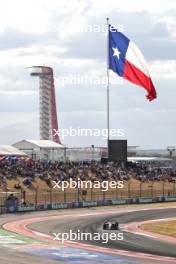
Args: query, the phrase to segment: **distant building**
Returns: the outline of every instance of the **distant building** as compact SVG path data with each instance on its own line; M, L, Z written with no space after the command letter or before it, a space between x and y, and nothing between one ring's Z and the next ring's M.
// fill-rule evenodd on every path
M170 153L167 148L165 149L147 149L149 150L143 149L138 149L137 152L137 156L140 157L140 156L145 157L170 157ZM172 156L174 159L176 156L176 151L173 151Z
M81 148L77 147L67 148L66 152L66 156L67 160L78 161L84 160L88 161L95 160L101 160L101 158L107 157L107 147L96 147L92 145L91 147L87 147ZM137 146L128 146L128 150L127 148L128 153L128 157L136 157L137 150Z
M55 161L57 160L64 161L68 160L73 161L83 161L100 160L107 157L107 147L97 147L93 145L88 147L68 147L49 140L22 140L12 145L15 149L11 152L17 155L27 155L31 157L35 160L48 160ZM167 149L145 150L139 149L138 146L128 146L127 150L128 156L128 160L142 160L153 158L169 158L170 154ZM176 150L173 153L174 160L176 156ZM6 145L6 153L11 153L9 149L8 151ZM2 145L0 148L1 152L0 153L5 153L2 150ZM10 147L12 151L12 146L7 146Z
M18 142L13 144L13 147L15 147L22 151L33 158L35 160L53 160L51 161L60 160L64 160L65 158L65 147L62 145L52 141L48 140L22 140Z
M66 151L66 158L67 160L76 161L86 161L97 160L97 161L101 160L102 153L100 152L102 151L100 147L73 147L71 148L67 148Z
M0 154L1 158L3 156L27 156L27 154L25 152L21 151L18 149L12 146L6 145L0 145Z

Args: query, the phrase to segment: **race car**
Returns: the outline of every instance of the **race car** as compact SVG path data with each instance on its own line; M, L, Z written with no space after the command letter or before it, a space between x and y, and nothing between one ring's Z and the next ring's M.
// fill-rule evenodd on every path
M106 220L103 225L103 230L119 230L119 223L118 222L114 220L110 221L111 220Z

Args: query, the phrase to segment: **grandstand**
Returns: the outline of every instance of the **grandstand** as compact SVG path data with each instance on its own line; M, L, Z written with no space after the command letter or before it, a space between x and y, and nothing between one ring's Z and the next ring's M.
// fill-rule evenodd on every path
M119 164L112 162L107 162L105 165L98 161L86 162L62 162L36 161L29 159L4 159L0 161L0 202L2 205L7 197L4 193L13 192L17 191L19 203L32 204L43 204L63 202L70 202L84 200L99 200L125 198L145 197L170 196L176 195L176 172L175 168L169 167L169 160L163 162L159 161L153 161L147 162L145 161L130 163L125 168L123 164ZM110 181L124 181L124 189L110 189L104 193L101 189L71 189L69 188L63 192L61 189L53 189L53 181L67 181L71 178L74 180L82 179L80 180L103 181L103 180Z

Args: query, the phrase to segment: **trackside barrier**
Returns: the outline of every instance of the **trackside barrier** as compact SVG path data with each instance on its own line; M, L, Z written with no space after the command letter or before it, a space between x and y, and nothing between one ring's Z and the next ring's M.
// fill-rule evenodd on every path
M0 206L0 214L6 213L7 212L7 208L4 206Z
M92 207L103 206L114 205L135 204L151 203L164 202L172 202L176 201L176 196L172 197L158 197L150 198L146 197L140 198L117 199L109 200L87 201L79 202L59 203L48 204L40 205L35 206L35 205L14 206L7 207L3 206L0 207L0 214L6 213L23 212L35 211L48 210L66 209L71 208L81 208Z
M121 199L119 200L112 200L112 205L116 205L125 204L129 203L129 199Z
M20 212L34 211L36 210L36 206L35 205L31 205L27 206L28 205L24 206L19 206L17 207L17 211Z
M168 202L176 201L176 197L165 197L165 201Z
M60 203L56 204L53 204L51 205L51 209L67 209L68 208L68 204L66 203Z
M83 204L83 207L96 207L98 205L97 202L98 201L85 201L81 204Z

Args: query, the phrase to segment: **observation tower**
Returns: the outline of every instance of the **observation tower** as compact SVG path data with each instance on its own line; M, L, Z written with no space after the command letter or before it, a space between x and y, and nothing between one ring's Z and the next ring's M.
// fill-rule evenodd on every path
M61 142L58 133L58 127L57 112L56 103L55 90L54 81L53 70L51 67L45 66L33 66L32 68L31 66L31 71L30 75L35 77L39 77L39 106L40 128L40 139L45 140L52 140L57 143L61 144Z

